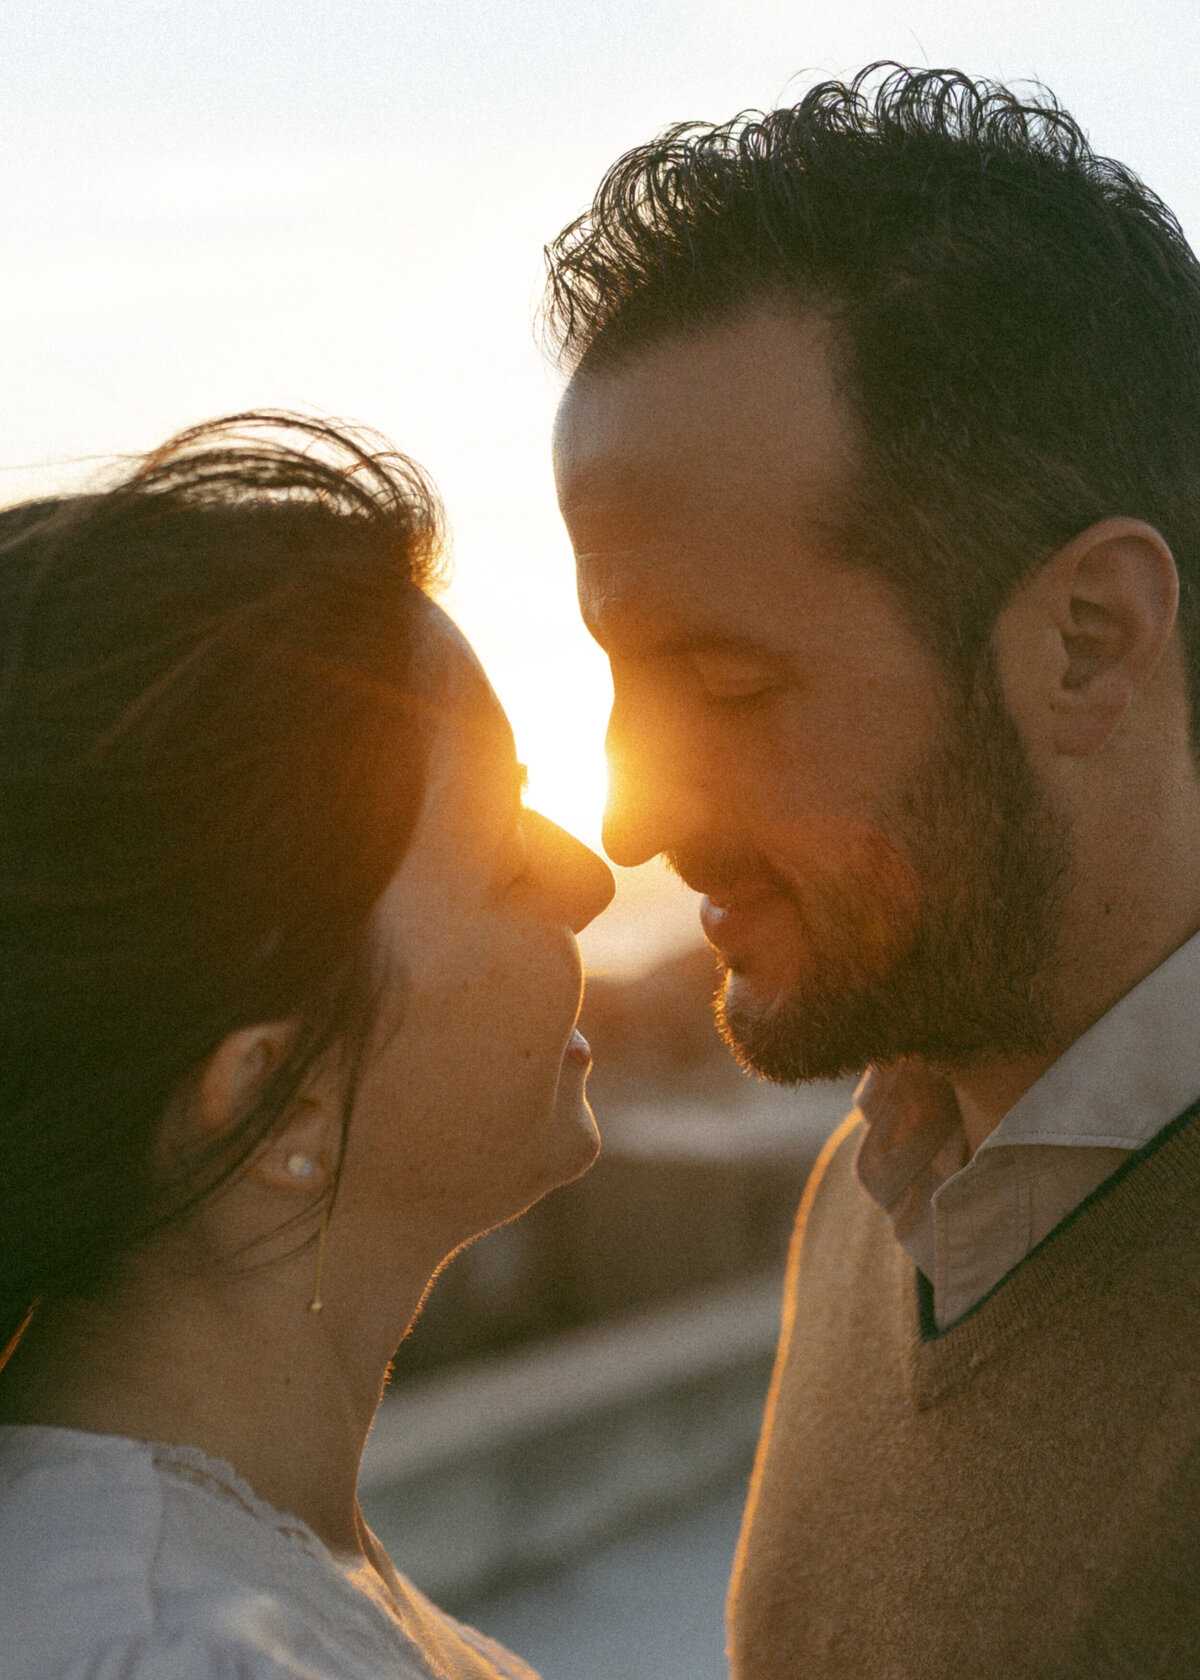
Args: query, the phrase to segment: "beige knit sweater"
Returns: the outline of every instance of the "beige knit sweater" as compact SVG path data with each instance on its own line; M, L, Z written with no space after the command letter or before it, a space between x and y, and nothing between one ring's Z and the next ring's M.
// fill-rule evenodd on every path
M730 1595L731 1650L735 1680L1096 1680L1200 1677L1200 1120L1193 1109L1132 1159L971 1312L939 1336L922 1320L915 1267L896 1242L885 1213L864 1194L852 1171L861 1128L853 1116L830 1141L802 1201L790 1263L782 1339Z

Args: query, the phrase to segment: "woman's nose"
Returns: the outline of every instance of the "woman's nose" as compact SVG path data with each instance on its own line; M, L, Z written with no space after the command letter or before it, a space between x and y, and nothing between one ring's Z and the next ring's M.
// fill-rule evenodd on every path
M576 935L609 905L615 892L615 881L611 869L594 851L549 819L534 811L524 813L527 840L538 859L540 875L556 910Z

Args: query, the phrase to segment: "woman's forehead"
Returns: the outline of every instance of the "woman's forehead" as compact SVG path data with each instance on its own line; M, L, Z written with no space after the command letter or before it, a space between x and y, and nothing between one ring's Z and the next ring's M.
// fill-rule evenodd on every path
M515 767L515 748L510 724L479 660L463 633L441 609L434 607L430 618L428 650L436 699L437 723L431 749L429 785L445 788L457 782L461 795L493 802L498 790L507 798Z

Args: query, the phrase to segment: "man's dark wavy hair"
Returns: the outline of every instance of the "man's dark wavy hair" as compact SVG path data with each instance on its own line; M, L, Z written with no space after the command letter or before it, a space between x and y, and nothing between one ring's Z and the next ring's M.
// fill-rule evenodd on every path
M1148 520L1172 546L1182 578L1181 625L1190 669L1194 738L1200 739L1200 267L1170 210L1125 166L1095 153L1077 124L1044 89L1031 98L953 70L919 70L873 64L848 83L822 82L792 108L743 114L717 128L681 123L616 161L589 208L550 245L544 320L552 349L570 373L595 373L668 336L717 323L758 304L827 314L834 328L841 380L859 425L860 467L841 507L831 510L830 537L839 557L869 564L894 583L923 633L965 682L976 669L996 614L1016 585L1067 539L1099 518L1119 513Z

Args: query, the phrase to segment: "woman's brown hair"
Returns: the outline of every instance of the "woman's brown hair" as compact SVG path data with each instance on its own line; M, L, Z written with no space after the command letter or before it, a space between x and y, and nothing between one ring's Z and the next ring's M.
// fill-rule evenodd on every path
M21 505L0 512L0 1351L38 1299L93 1291L131 1246L213 1190L238 1168L286 1109L316 1059L338 1045L361 1045L370 1014L366 935L371 909L405 852L422 798L434 695L422 698L416 656L442 548L442 518L434 489L414 463L327 423L266 412L234 416L181 433L105 492ZM232 1134L164 1177L155 1152L168 1106L225 1036L241 1026L284 1018L297 1022L292 1054Z

